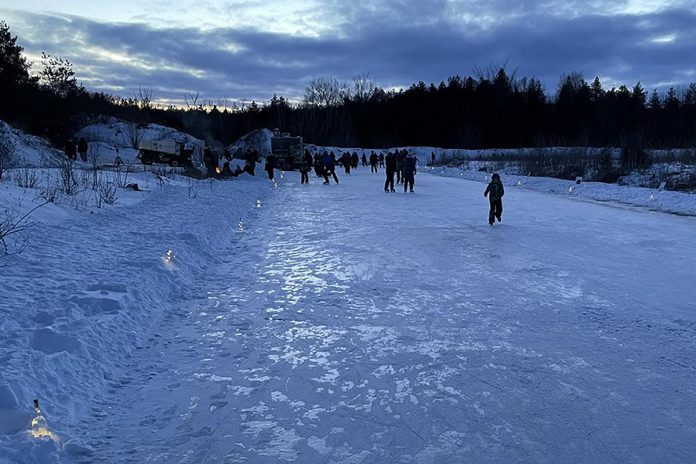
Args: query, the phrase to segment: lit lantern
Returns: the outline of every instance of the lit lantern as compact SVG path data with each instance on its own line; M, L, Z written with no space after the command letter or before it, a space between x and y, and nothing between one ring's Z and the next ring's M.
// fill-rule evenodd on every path
M59 437L48 429L47 421L41 412L38 399L33 400L33 404L35 412L35 416L32 420L31 425L31 429L30 433L33 438L41 439L42 438L49 438L55 442L59 442Z

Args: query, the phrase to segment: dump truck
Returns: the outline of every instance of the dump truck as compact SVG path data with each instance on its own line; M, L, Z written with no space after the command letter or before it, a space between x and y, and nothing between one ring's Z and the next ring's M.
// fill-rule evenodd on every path
M140 142L138 156L143 164L148 165L155 163L168 164L174 167L178 166L199 168L203 165L203 157L204 147L202 143L183 142L172 139L162 139L160 140L144 140Z
M304 155L303 140L301 136L291 136L287 133L281 133L276 130L271 140L271 148L277 164L277 167L283 170L293 170L298 169Z

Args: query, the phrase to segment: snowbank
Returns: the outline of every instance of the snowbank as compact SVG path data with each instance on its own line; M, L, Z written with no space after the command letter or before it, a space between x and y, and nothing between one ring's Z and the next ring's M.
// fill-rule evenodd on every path
M146 342L147 331L162 317L177 317L171 312L177 302L196 291L208 265L215 260L221 247L236 237L239 220L249 223L258 199L266 196L272 187L260 177L243 176L229 181L172 179L150 192L138 192L144 197L136 207L111 208L98 214L72 213L32 227L30 246L0 270L0 320L2 377L0 381L0 413L3 419L0 431L0 455L12 462L55 462L56 453L67 443L80 449L76 428L85 407L107 388L120 388L112 379L118 378L123 361L131 352ZM59 440L49 447L46 438L37 440L30 435L31 403L34 398L40 399L51 430Z
M4 122L0 120L0 140L7 142L14 151L13 155L17 160L18 167L35 167L50 166L54 164L64 153L51 147L45 139L27 134L20 130L16 129Z
M584 182L578 184L574 181L541 177L532 177L507 174L503 172L501 176L503 183L509 188L522 188L576 198L582 200L612 202L635 207L647 208L651 210L691 216L696 214L696 195L671 191L660 191L653 189L595 182ZM439 176L454 177L486 183L490 181L490 173L443 167L423 167L419 169Z
M262 158L271 151L271 139L273 136L273 132L268 129L260 129L249 133L241 137L234 143L228 146L225 151L236 159L243 159L244 155L247 150L257 150Z
M105 389L117 387L124 360L135 350L148 343L147 332L163 317L178 317L175 304L197 290L209 264L219 258L219 251L236 238L240 221L246 224L253 222L257 200L263 200L273 187L266 179L246 175L230 180L197 180L176 175L170 168L161 168L161 172L128 172L118 183L138 183L138 190L121 188L116 181L127 172L81 170L75 162L78 189L72 194L61 193L56 186L62 176L60 168L10 169L0 183L0 214L18 218L45 202L48 195L54 200L36 209L28 219L32 224L21 238L29 241L24 253L0 259L0 463L35 463L58 462L62 453L89 454L80 440L79 419L86 414L85 408ZM61 155L38 139L10 130L18 152L29 153L36 165ZM48 425L38 437L31 435L32 401L39 398ZM116 189L117 201L111 205L98 202L98 190L87 187L96 174L102 183ZM105 126L95 126L105 138L97 143L112 146ZM164 129L150 128L159 135L168 133ZM27 178L33 179L29 188Z

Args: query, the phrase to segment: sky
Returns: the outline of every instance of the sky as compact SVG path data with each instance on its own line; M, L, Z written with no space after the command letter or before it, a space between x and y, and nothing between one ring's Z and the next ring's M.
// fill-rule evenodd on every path
M696 2L692 0L569 0L486 0L245 0L237 1L195 0L165 1L3 0L0 13L38 71L41 51L71 60L79 81L89 89L130 97L146 88L158 101L181 102L188 96L199 95L199 102L269 101L273 94L300 101L309 82L316 77L332 77L351 83L353 76L366 74L384 89L404 88L419 81L438 83L453 75L474 76L503 66L517 77L534 77L542 81L548 94L554 95L561 75L578 71L590 82L597 75L607 88L624 84L631 87L638 81L649 90L684 87L696 79Z

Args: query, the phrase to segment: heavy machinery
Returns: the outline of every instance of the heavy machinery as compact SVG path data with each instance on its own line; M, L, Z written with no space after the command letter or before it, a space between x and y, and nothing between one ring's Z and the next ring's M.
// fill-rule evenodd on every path
M298 169L304 155L303 141L302 137L296 136L290 136L289 133L281 133L277 128L271 140L271 149L276 161L276 165L279 169L286 170L291 170Z
M164 139L160 140L144 140L140 142L138 156L143 164L148 165L156 163L168 164L173 167L181 166L198 168L203 165L203 155L204 149L203 145L189 142L183 142L172 139Z

